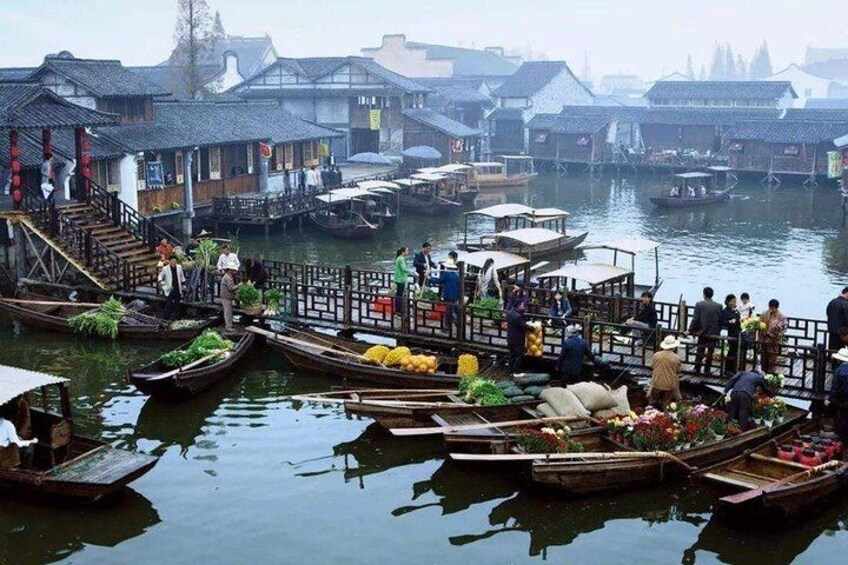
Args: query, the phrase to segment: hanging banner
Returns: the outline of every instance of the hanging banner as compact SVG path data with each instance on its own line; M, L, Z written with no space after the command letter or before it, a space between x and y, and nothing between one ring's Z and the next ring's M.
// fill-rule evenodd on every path
M165 187L164 179L163 166L161 161L146 161L146 187L149 189L160 189Z
M370 123L370 130L379 130L381 127L381 109L371 109L369 113Z
M321 157L326 157L330 155L330 152L329 145L324 143L319 143L318 146L318 155Z
M464 144L463 140L459 139L451 139L451 147L452 153L462 153L464 150Z
M837 151L831 151L827 153L828 171L828 178L830 179L841 178L843 171L843 161L841 153Z

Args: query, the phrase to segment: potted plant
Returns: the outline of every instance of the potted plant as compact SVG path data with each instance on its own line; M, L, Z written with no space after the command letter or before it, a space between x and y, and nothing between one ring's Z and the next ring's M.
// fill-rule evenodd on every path
M716 413L712 419L711 424L711 430L716 440L722 440L727 434L727 423L725 418L723 414Z

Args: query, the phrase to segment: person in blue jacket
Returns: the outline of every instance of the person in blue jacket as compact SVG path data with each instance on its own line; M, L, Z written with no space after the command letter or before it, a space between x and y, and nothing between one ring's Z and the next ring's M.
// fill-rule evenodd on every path
M461 279L457 264L458 254L454 251L450 251L448 260L443 263L443 269L435 276L431 277L430 282L431 284L440 288L441 301L448 303L448 307L446 315L443 319L443 329L449 330L459 323L460 304L463 297L461 285Z
M572 317L573 313L573 310L567 295L560 290L556 290L554 297L554 300L549 309L549 316L552 318L551 323L554 327L565 327L566 323L566 319Z
M581 327L572 325L565 328L565 335L557 364L557 367L564 383L571 383L578 382L583 375L584 367L584 358L594 362L594 357L587 343L583 338L581 334Z

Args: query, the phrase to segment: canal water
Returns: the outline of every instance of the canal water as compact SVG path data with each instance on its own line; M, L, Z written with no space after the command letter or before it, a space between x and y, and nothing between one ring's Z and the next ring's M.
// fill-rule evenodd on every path
M287 394L326 390L334 381L295 371L274 351L258 351L225 383L193 401L175 406L149 401L122 382L124 369L156 358L163 344L101 343L37 332L0 318L0 362L53 373L71 378L77 430L128 448L159 455L162 461L125 495L102 508L80 510L4 500L0 506L0 564L56 562L81 563L393 563L401 559L414 563L515 563L545 560L552 562L760 563L825 562L848 549L848 498L837 499L808 520L783 530L740 531L712 518L709 491L685 484L597 498L568 499L527 488L517 476L445 462L439 443L388 438L369 421L347 418L341 409L300 404L282 399ZM505 201L566 208L571 214L570 229L589 232L592 242L640 235L661 242L662 300L695 302L703 284L715 286L717 295L748 290L759 307L775 296L789 315L822 318L824 305L848 280L848 252L836 188L809 190L789 186L769 191L754 182L739 187L730 203L707 209L665 213L653 211L648 198L658 179L649 176L595 179L574 175L536 178L529 192L488 194L486 205ZM244 256L388 268L398 244L416 247L427 238L443 256L463 231L461 213L442 218L403 218L397 227L368 244L331 239L306 228L273 235L237 234ZM653 260L639 257L636 279L653 277ZM470 228L479 235L487 228L478 222ZM610 258L592 251L590 260Z

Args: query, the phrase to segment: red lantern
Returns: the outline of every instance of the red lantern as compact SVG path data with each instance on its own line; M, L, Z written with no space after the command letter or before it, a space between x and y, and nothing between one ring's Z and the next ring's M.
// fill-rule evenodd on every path
M86 152L90 150L90 141L87 139L83 139L81 146L82 150Z
M15 188L12 193L13 201L16 203L20 203L22 200L22 192L19 188Z
M15 188L19 188L21 185L21 179L19 175L15 174L14 174L12 178L12 186Z
M13 173L20 173L21 169L21 166L19 161L13 161L11 165L11 169Z
M15 146L11 146L10 152L12 159L17 159L20 155L20 151L19 147Z
M90 165L91 161L91 159L90 155L86 154L84 154L81 159L81 164L86 167Z
M82 172L83 177L87 179L90 178L91 174L90 168L88 167L83 167Z
M12 144L16 144L18 140L18 132L16 131L11 131L10 134L10 141Z

